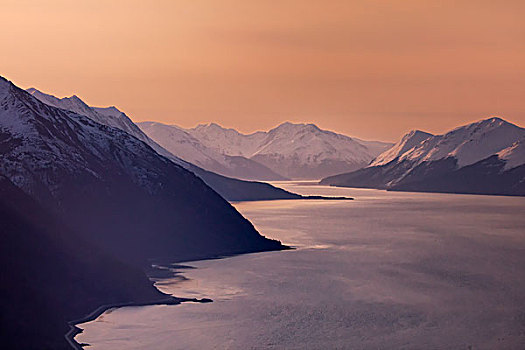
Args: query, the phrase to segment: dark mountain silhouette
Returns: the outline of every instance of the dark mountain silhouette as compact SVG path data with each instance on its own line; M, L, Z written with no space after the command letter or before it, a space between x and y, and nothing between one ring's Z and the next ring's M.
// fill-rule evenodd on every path
M168 297L158 291L140 270L118 261L82 239L3 176L0 176L0 262L2 269L0 276L0 343L3 349L71 349L64 336L69 328L67 321L78 318L104 304L152 301Z

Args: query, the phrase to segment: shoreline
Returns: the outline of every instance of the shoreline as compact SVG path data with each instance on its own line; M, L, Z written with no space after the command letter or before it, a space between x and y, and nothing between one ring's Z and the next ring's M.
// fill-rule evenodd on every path
M332 200L338 201L347 200L355 200L355 197L337 196L330 196L310 195L298 195L301 197L295 198L284 198L262 199L258 199L232 200L227 202L231 203L252 202L260 202L258 201L265 202L278 201L285 200L283 201L304 200L325 200L329 201ZM332 187L338 187L337 185Z
M80 343L75 340L76 335L81 334L84 330L76 326L96 319L105 312L110 309L124 307L162 305L178 305L184 302L206 303L213 302L213 300L208 298L196 299L198 298L189 298L167 297L168 298L142 302L133 302L110 304L103 305L81 318L68 322L70 329L64 336L66 340L71 346L73 349L80 350L84 350L84 347L90 345Z
M68 322L69 330L64 336L69 345L76 350L86 350L83 348L91 344L78 343L75 339L77 335L83 332L83 329L77 327L77 325L95 320L106 311L113 308L149 306L158 305L178 305L184 302L206 303L213 302L213 300L209 298L203 298L199 299L195 298L183 298L171 296L167 296L166 298L142 302L128 302L108 304L102 305L91 312L80 318ZM150 260L153 269L159 270L159 268L152 265L167 267L173 264L177 264L195 261L222 259L238 255L251 254L274 251L284 251L297 249L294 247L283 245L281 249L238 253L224 255L220 255L189 259L170 259L170 263L165 262L160 259L155 262ZM147 272L148 278L152 278ZM161 293L162 293L156 286L155 288Z
M318 185L338 188L363 189L377 190L381 191L392 192L419 193L442 194L467 195L481 196L518 197L524 198L525 196L524 194L510 194L491 192L467 192L469 191L462 192L450 191L442 190L444 191L434 190L419 190L411 189L389 188L376 187L356 186L349 186L333 184L323 184L319 183Z
M214 301L208 298L196 299L198 298L184 298L170 296L160 299L142 302L129 302L106 304L100 306L91 312L80 318L68 322L69 330L64 336L69 345L76 350L82 350L91 344L80 343L75 340L76 336L85 331L77 326L77 325L95 320L106 311L110 309L126 307L134 307L160 305L178 305L184 302L207 303ZM276 249L256 251L252 251L218 255L177 259L169 259L169 263L163 259L153 259L149 262L159 266L167 267L171 265L196 261L222 259L234 256L249 254L253 254L272 251L280 251L295 250L297 247L282 245L281 249ZM351 197L333 197L314 195L298 195L300 198L287 198L284 200L295 200L299 199L306 200L355 200ZM244 200L242 201L231 201L232 202L246 202L251 200ZM152 264L153 269L160 269Z
M165 298L141 302L129 302L106 304L100 306L91 312L80 318L67 322L70 329L64 336L66 340L74 350L85 350L84 347L91 345L80 343L75 340L76 336L84 331L76 325L95 320L106 311L113 308L149 306L156 305L178 305L184 302L207 303L214 301L209 298L183 298L171 296ZM161 259L150 259L150 267L155 270L162 270L159 267L171 267L172 264L177 264L195 261L222 259L234 256L249 254L253 254L265 252L294 250L296 248L284 245L282 245L280 249L260 250L217 255L188 258L176 259L171 258L167 260ZM151 281L151 271L145 273ZM164 293L154 286L160 293ZM153 266L158 264L158 267Z

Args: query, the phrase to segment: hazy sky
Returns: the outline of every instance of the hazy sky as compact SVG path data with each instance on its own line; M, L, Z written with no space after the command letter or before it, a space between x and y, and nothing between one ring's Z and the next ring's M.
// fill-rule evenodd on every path
M513 122L525 126L525 1L487 1L389 0L381 1L293 0L192 0L158 1L0 0L2 18L0 22L0 74L25 88L32 86L61 97L76 94L92 105L116 105L136 121L156 120L188 127L211 121L246 132L269 128L285 120L313 122L325 128L368 139L396 140L407 130L417 128L432 132L442 132L463 123L498 114Z

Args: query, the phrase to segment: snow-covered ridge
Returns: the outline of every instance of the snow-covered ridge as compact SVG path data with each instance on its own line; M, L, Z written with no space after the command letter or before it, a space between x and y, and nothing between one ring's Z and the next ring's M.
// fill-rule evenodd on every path
M0 134L3 140L3 151L1 155L0 172L9 178L14 183L30 194L44 187L53 196L63 184L61 179L64 173L89 175L95 178L103 178L109 170L100 163L110 155L116 158L120 164L119 171L127 173L136 183L152 193L159 191L159 184L156 180L158 171L143 164L136 164L135 159L149 159L155 152L141 141L118 128L101 124L86 116L64 109L58 109L45 103L9 82L5 80L0 80ZM163 160L168 163L170 161L158 156L158 163Z
M131 134L145 142L147 138L144 134L131 120L127 115L113 106L109 107L93 107L89 106L76 95L70 97L58 98L52 95L44 93L34 88L30 88L25 90L41 101L49 105L71 111L81 115L84 115L99 123L110 126L116 127Z
M225 128L215 123L210 123L208 124L200 124L194 128L188 129L184 129L190 134L199 140L205 146L222 154L236 156L251 157L256 150L258 146L266 136L264 132L257 132L249 134L243 134L232 128Z
M433 136L432 134L428 133L418 130L413 130L403 136L401 140L392 147L392 148L381 154L375 159L373 160L369 166L374 166L383 165L401 157L407 152L411 150L415 147L419 145L425 140Z
M354 152L357 158L369 160L393 145L389 143L376 141L364 141L330 131L321 129L313 123L297 123L285 122L267 131L259 131L249 134L243 134L234 129L222 127L215 123L201 124L194 128L186 130L208 147L213 148L225 154L232 155L242 155L246 157L252 157L258 154L274 153L277 148L277 153L282 154L292 153L298 149L303 149L307 142L318 139L325 139L327 148L332 148L329 144L337 141L341 147L337 147L342 153ZM318 148L311 146L307 150L311 155L323 153L324 149L319 144ZM367 144L376 146L371 148L379 148L379 150L371 150L366 146Z
M158 153L168 158L177 164L186 168L191 167L185 161L177 157L159 145L145 134L127 115L113 106L107 107L93 107L88 105L75 95L70 97L58 98L52 95L44 93L34 88L29 88L26 91L45 104L86 116L98 123L109 126L114 127L126 132L149 145Z
M156 123L145 124L158 131L156 139L161 140L162 146L147 135L125 114L113 106L109 107L93 107L88 105L76 96L60 98L39 91L31 87L27 91L44 103L48 105L84 115L101 124L118 128L146 143L158 153L166 157L177 164L193 172L201 172L195 165L222 175L235 177L240 179L259 180L280 180L285 179L264 166L254 161L240 157L232 157L218 153L213 150L207 148L185 131L176 127L170 127L163 130L158 130ZM162 142L163 140L169 140L169 142Z
M522 140L517 141L511 146L497 153L498 158L505 161L505 168L506 170L514 168L525 164L525 139L520 139Z
M186 161L211 171L227 176L231 176L237 178L251 180L279 180L284 178L263 165L239 155L232 156L221 153L215 149L206 146L196 138L183 129L173 125L167 125L156 122L143 122L138 124L143 131L160 145L172 153L177 155Z
M99 123L118 128L134 136L147 144L160 154L167 157L178 164L189 169L192 163L203 168L223 175L252 180L282 180L287 178L317 178L365 166L378 154L392 144L370 141L362 141L321 129L313 124L295 124L288 122L282 124L267 132L258 132L246 135L232 129L223 128L215 123L200 125L192 129L184 129L153 122L142 123L140 128L124 113L113 107L93 107L88 105L77 96L58 98L33 88L26 91L46 104L83 115Z
M243 134L233 129L224 128L215 123L199 125L186 131L207 147L219 153L234 156L243 156L263 164L278 173L291 178L317 178L355 169L365 166L379 154L392 146L393 144L375 141L364 141L323 129L311 123L297 123L285 122L268 131L260 131L249 134Z
M417 164L449 158L455 158L458 168L470 165L493 155L511 146L517 141L525 137L525 129L510 123L498 117L492 117L487 119L456 128L442 135L433 135L421 132L411 132L406 135L390 150L377 157L369 166L377 166L385 165L394 160L400 162L407 160Z

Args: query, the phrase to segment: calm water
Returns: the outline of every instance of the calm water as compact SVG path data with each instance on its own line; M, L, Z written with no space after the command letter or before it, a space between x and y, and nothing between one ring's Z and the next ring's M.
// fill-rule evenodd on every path
M182 270L187 280L166 280L158 284L159 288L176 296L213 298L214 303L123 308L106 312L95 321L80 325L86 331L76 337L78 341L92 344L91 349L386 349L394 348L413 349L525 349L525 198L436 194L400 193L371 190L334 188L287 183L278 183L290 190L305 194L354 196L356 201L276 201L236 203L236 208L252 222L261 233L299 248L293 251L252 254L223 259L188 263L195 268Z

